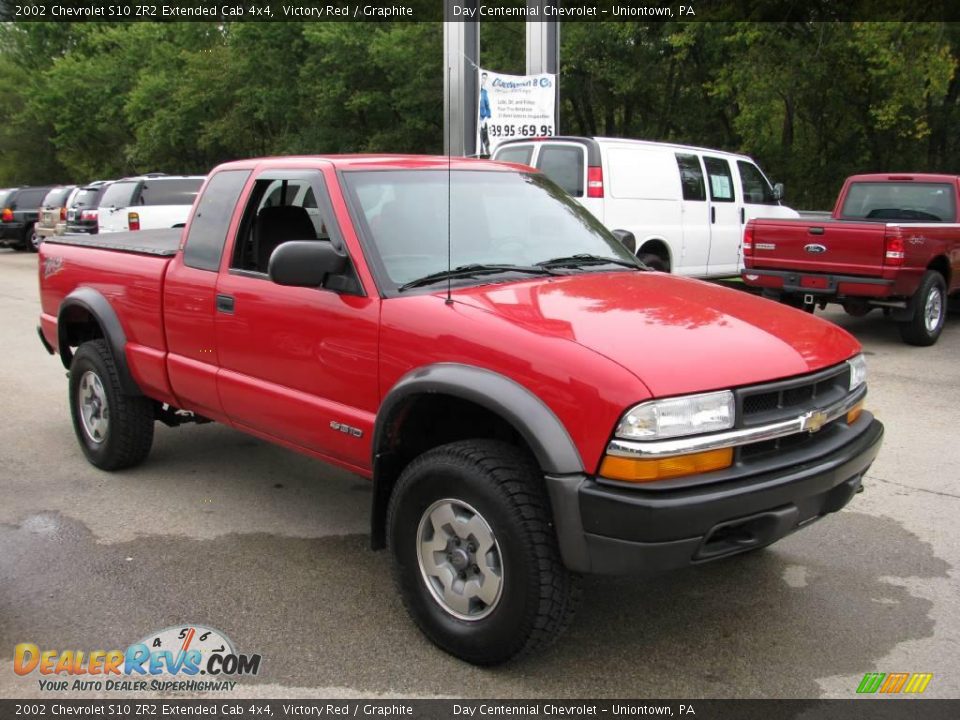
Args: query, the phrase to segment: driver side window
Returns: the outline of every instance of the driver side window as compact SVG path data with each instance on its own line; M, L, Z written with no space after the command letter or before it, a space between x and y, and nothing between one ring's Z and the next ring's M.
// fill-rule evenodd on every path
M320 208L310 181L304 178L293 179L283 178L277 179L261 178L256 181L243 215L231 264L232 269L255 273L266 274L271 253L281 244L291 240L303 240L330 241L328 218Z

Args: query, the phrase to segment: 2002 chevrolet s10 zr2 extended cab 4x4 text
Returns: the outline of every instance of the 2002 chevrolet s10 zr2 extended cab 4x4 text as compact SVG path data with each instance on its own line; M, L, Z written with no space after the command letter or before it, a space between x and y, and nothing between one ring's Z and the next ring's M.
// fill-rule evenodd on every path
M857 343L847 332L802 312L738 292L648 270L611 234L548 179L526 167L463 159L353 156L252 160L221 165L207 178L183 234L159 231L52 239L40 247L41 341L68 366L72 418L81 447L91 463L108 471L133 466L148 455L155 421L214 420L341 466L373 479L372 541L392 550L397 588L414 620L438 646L473 663L492 664L545 645L568 624L576 607L582 573L652 573L760 548L847 504L878 451L884 428L863 407L866 369Z

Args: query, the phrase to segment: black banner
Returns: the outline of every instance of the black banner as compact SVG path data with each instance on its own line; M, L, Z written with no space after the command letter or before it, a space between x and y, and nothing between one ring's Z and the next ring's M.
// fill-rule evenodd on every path
M960 716L960 700L885 699L820 700L438 700L280 700L258 699L184 700L119 699L115 700L0 700L0 718L89 717L113 719L144 718L323 718L330 720L345 718L461 718L477 720L500 718L537 718L542 720L563 718L689 718L699 720L882 720L953 720Z
M747 21L756 22L904 21L944 21L960 19L960 4L951 0L825 0L616 0L561 0L555 4L528 6L526 0L320 0L172 0L133 2L129 0L0 0L0 20L19 22L229 21L234 22L303 21L381 21L430 22L446 20L478 20L482 22L557 20L564 22L642 21L647 22Z

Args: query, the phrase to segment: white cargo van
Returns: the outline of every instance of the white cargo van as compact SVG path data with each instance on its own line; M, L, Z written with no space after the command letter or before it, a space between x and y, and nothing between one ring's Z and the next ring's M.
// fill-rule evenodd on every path
M194 200L205 178L201 176L184 176L153 175L117 180L101 196L97 220L100 233L181 227L185 224Z
M610 229L629 230L636 238L637 256L655 268L683 275L699 277L725 277L737 275L743 267L741 246L744 224L753 217L796 218L799 213L780 204L783 193L782 185L772 186L757 165L747 156L695 147L647 141L607 138L555 137L503 142L496 148L492 160L520 163L536 167L574 197Z

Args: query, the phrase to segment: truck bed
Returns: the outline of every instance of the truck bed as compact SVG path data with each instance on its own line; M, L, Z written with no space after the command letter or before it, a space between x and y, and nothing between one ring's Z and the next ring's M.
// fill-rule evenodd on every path
M65 245L70 245L122 252L162 256L166 257L175 255L179 249L182 232L182 228L167 228L161 229L126 232L107 233L92 235L80 233L51 237L45 242Z

